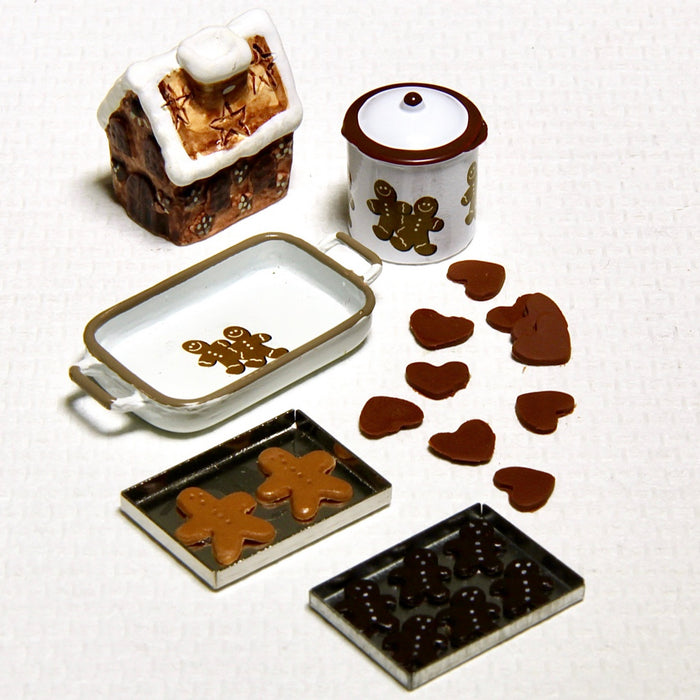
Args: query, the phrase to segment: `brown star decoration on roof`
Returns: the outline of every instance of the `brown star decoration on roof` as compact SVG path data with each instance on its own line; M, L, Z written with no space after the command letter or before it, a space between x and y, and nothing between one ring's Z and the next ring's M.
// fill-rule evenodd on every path
M173 89L169 84L162 82L159 86L162 95L165 101L165 106L170 110L176 129L181 125L189 125L189 119L186 109L186 103L191 99L191 94L183 89L182 95L177 95Z
M249 136L251 132L245 122L246 116L246 104L238 109L234 110L228 102L224 101L221 115L210 122L209 127L219 133L218 144L224 148L228 146L231 140L238 136Z
M252 89L254 95L257 92L256 85L256 79L267 85L273 90L277 88L277 81L274 75L275 59L271 51L265 51L256 41L252 45L252 51L253 57L252 66L262 66L264 73L260 74L253 71L249 72L252 77Z

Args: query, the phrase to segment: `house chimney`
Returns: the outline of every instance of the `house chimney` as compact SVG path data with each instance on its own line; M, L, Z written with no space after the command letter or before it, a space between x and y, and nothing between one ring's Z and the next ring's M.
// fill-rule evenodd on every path
M185 39L178 45L176 56L178 62L191 79L192 85L199 102L206 106L207 102L216 103L221 94L235 83L234 78L247 70L252 60L252 52L246 40L225 26L215 26L205 28Z

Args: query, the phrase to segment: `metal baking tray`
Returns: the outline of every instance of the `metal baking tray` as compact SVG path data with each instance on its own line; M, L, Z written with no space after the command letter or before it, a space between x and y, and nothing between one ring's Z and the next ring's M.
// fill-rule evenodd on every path
M349 352L363 341L369 331L375 298L369 285L381 271L381 259L342 232L324 242L319 249L298 238L281 232L256 235L100 313L87 324L84 333L85 350L81 359L69 369L70 378L105 407L114 411L130 412L162 429L178 432L192 432L212 426ZM337 244L345 244L370 263L365 273L360 276L325 253ZM258 366L243 361L231 366L242 346L227 333L234 326L253 334ZM185 350L184 343L206 343L204 355ZM262 356L268 349L287 350L277 357ZM209 350L221 351L221 360L215 360Z
M483 504L476 504L313 588L309 594L310 606L409 690L413 689L583 599L585 581L573 571L488 506ZM344 589L347 583L361 579L376 582L381 594L395 597L396 606L393 612L401 625L410 617L417 614L435 616L447 605L431 603L425 600L417 607L405 608L398 601L399 586L389 581L392 572L402 565L405 554L416 548L428 548L437 555L438 564L451 570L456 559L444 553L443 548L446 542L456 537L462 527L483 520L490 524L504 544L501 559L504 566L513 560L525 558L535 562L541 572L554 583L546 603L510 620L501 613L494 630L488 634L457 648L450 643L443 654L430 663L416 669L400 664L381 646L386 635L380 632L368 636L346 619L337 608L345 599ZM490 595L489 588L498 577L478 572L469 578L459 578L452 573L451 579L445 582L451 594L465 586L476 586L484 591L488 603L501 606L501 599Z
M212 588L219 589L315 541L388 505L391 499L391 484L367 464L301 411L290 410L188 460L123 491L120 505L123 512ZM258 505L252 514L272 523L277 533L275 538L268 546L245 546L239 559L231 565L223 566L216 561L209 545L194 548L186 547L175 538L173 532L185 521L176 508L176 496L187 487L197 486L219 498L229 493L244 491L253 495L265 477L256 465L259 452L269 447L280 447L299 457L313 450L323 450L335 456L336 464L332 474L349 482L353 488L352 500L342 504L322 504L314 520L307 524L293 519L287 500L273 506Z

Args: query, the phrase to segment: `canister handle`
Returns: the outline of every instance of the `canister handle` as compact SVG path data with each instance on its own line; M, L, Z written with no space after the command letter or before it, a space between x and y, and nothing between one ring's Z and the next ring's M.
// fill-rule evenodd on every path
M370 266L364 273L360 275L366 284L371 284L378 277L382 270L382 260L376 253L354 239L347 233L340 231L321 242L319 248L325 253L335 246L340 244L344 244L370 263Z
M69 378L107 410L118 412L128 412L132 410L134 406L134 397L126 397L122 399L115 397L101 386L91 377L83 372L83 369L78 365L72 365L69 369Z

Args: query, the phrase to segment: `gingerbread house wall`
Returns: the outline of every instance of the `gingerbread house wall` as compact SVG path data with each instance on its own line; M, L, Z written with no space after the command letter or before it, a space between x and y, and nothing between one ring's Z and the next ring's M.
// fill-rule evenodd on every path
M196 181L186 187L177 187L166 176L162 154L147 117L135 93L129 91L110 117L106 129L110 151L113 185L116 197L131 218L152 233L167 238L177 245L186 245L210 236L237 221L266 207L285 196L288 188L291 169L293 134L284 135L253 156L242 158L209 178Z

